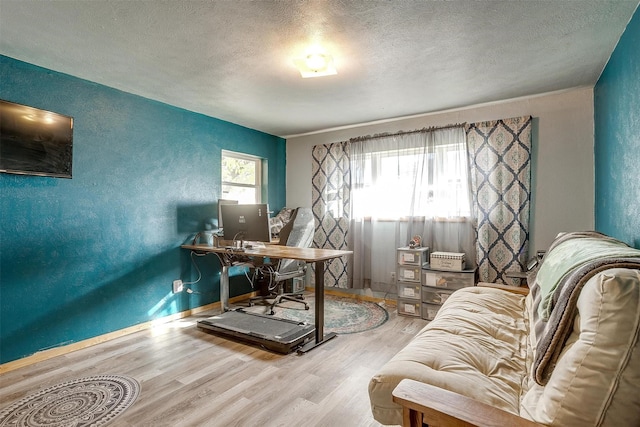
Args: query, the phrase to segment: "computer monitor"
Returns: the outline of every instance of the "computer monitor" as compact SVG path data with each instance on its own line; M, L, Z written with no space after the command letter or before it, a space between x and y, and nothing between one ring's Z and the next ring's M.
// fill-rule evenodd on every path
M270 224L267 204L223 204L221 207L221 216L224 226L223 230L224 234L224 240L240 240L262 242L270 242L271 236Z
M218 199L218 229L223 229L222 206L222 205L227 204L233 204L237 205L238 204L238 200L224 199Z

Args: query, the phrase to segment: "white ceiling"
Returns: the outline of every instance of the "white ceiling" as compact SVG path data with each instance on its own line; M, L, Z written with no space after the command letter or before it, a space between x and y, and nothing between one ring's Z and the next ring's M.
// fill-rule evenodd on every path
M384 119L420 114L581 86L594 85L637 6L639 0L536 0L520 1L464 0L442 1L420 0L333 0L313 1L291 0L242 0L88 1L0 0L0 54L279 136L289 136ZM303 80L292 63L310 43L320 43L334 56L338 75Z

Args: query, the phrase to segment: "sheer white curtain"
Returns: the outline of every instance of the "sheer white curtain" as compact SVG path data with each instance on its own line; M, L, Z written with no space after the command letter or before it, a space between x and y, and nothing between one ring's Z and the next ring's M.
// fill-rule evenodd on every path
M472 265L475 261L474 230L471 215L471 196L469 186L469 172L465 130L463 126L454 126L446 128L424 130L385 136L365 137L350 140L351 203L350 225L348 235L348 246L354 250L353 267L353 288L362 288L370 286L373 290L396 292L390 275L396 269L395 248L407 245L412 236L419 235L423 238L423 246L429 246L431 250L465 252L466 258Z

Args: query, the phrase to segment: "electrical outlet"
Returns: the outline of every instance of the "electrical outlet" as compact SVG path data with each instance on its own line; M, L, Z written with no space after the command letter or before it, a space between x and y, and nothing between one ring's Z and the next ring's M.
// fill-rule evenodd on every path
M391 271L390 274L390 278L392 283L394 283L396 279L396 275L395 271Z
M173 293L178 293L183 291L183 284L182 280L178 279L173 281Z

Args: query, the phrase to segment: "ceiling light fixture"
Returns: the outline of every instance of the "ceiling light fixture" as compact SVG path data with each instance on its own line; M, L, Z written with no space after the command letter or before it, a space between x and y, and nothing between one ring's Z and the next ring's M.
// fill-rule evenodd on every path
M318 77L338 74L337 73L332 56L325 53L316 52L314 53L308 53L305 57L296 59L294 62L301 74L302 78Z

